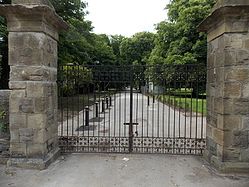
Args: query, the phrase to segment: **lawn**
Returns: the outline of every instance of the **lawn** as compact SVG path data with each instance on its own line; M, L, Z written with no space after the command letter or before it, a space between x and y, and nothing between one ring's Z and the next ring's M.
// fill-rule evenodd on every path
M206 99L203 99L191 98L191 96L184 94L177 94L177 96L164 95L160 95L156 98L162 102L166 103L171 106L181 109L185 109L187 113L188 112L192 112L190 111L197 113L203 114L205 117L207 113L206 104Z

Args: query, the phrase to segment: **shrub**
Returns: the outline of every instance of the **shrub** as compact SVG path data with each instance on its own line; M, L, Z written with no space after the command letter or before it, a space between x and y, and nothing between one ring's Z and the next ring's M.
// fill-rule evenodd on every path
M6 116L6 112L2 110L0 110L0 132L7 133L8 132L8 128L9 128L7 123L5 122Z

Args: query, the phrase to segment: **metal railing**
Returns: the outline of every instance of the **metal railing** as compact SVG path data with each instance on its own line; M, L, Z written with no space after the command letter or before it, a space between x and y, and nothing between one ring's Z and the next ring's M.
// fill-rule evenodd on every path
M199 65L166 65L142 66L138 65L128 66L102 66L98 65L92 66L68 65L59 67L58 83L59 87L59 123L58 127L59 131L59 144L63 152L87 152L156 153L183 154L191 154L200 155L205 148L206 138L206 67Z

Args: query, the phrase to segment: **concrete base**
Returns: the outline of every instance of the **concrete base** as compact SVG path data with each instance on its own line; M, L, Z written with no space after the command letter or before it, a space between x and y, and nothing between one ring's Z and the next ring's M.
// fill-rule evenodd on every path
M53 162L59 157L60 153L60 149L59 148L55 150L54 151L49 153L45 159L41 159L37 158L38 159L26 158L10 158L7 162L7 167L17 167L29 169L36 169L43 170L45 169Z
M210 155L208 151L205 151L204 155L203 156L205 160L209 163L211 163L209 164L220 172L225 173L242 173L248 174L249 172L249 163L247 162L223 162L220 160L219 160L217 156Z
M30 170L19 168L6 169L5 167L0 165L0 187L14 187L12 186L25 187L108 187L192 187L249 187L249 176L239 175L221 175L210 169L209 165L206 165L200 157L182 155L176 156L171 155L131 154L99 154L68 154L61 157L55 162L50 165L45 171L34 170Z

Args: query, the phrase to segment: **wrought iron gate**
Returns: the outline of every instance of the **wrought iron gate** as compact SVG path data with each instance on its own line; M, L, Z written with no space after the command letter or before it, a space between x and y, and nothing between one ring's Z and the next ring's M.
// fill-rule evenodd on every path
M159 153L182 154L193 154L200 155L205 148L206 124L206 97L205 93L206 79L206 70L204 66L196 65L168 65L142 66L138 65L128 66L106 66L96 65L92 66L72 65L67 65L59 67L58 81L59 89L59 120L58 124L59 136L59 143L60 147L63 152L109 152L113 153L117 152L124 153Z

